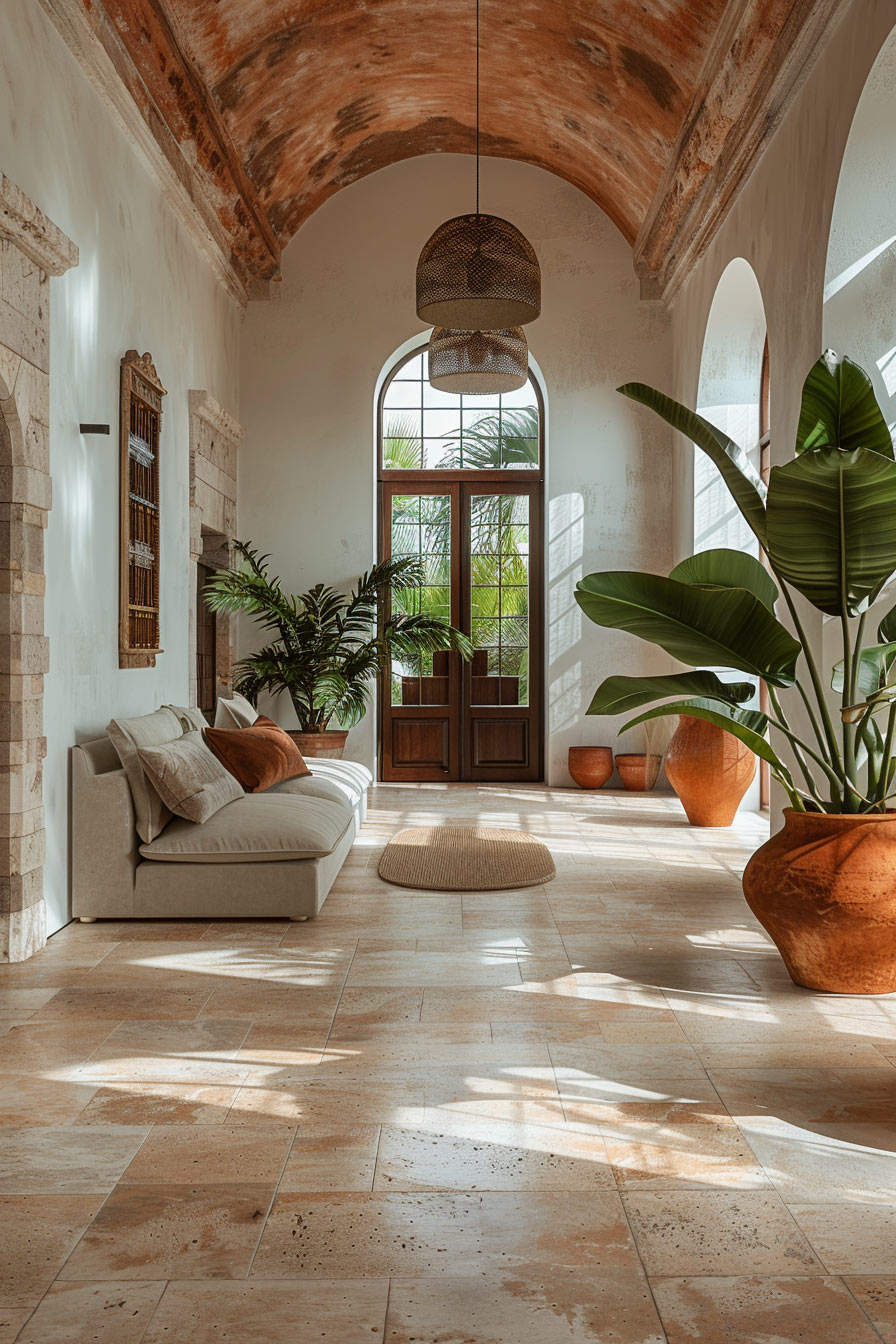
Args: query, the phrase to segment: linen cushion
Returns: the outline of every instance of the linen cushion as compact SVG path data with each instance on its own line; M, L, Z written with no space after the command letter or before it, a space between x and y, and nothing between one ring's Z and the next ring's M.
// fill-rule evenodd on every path
M322 857L332 852L354 819L349 804L308 796L301 799L287 795L248 795L228 804L200 826L176 818L166 828L163 834L150 843L141 846L140 853L146 859L171 862L212 863L278 862Z
M193 823L203 823L229 803L243 796L242 787L205 744L199 731L191 730L175 741L156 747L139 749L139 756L150 782L171 812Z
M252 726L259 717L258 712L252 704L237 692L233 692L232 698L219 698L216 705L216 711L214 728L219 729L235 729Z
M170 708L164 707L150 714L128 719L112 719L107 726L107 733L115 748L129 783L134 802L136 831L143 841L148 842L155 839L173 815L148 780L138 753L141 748L159 746L183 736L179 719Z
M285 731L267 717L260 716L252 726L236 729L206 729L204 734L206 743L222 763L236 778L247 793L260 793L282 781L311 774L299 750Z
M369 770L359 763L339 759L306 757L306 763L311 771L311 776L280 782L271 789L275 792L305 794L346 800L355 808L372 782L372 776Z

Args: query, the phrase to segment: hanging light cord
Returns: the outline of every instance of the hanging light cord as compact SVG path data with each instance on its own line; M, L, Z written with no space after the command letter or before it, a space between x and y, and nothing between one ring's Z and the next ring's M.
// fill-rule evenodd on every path
M480 151L480 0L476 0L476 123L475 146L476 167L475 171L476 187L476 216L480 214L480 165L479 161Z

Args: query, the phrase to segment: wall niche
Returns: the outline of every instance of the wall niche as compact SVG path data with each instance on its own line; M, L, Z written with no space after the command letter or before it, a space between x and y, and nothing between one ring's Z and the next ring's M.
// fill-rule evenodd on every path
M120 668L153 668L160 648L160 513L159 456L161 437L162 399L166 394L150 354L131 350L121 359L120 447L121 501L120 607L119 662Z

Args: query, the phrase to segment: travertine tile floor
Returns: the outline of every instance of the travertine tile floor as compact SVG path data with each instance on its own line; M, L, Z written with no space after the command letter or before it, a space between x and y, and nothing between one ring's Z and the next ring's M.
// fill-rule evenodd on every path
M738 872L763 833L759 818L746 816L730 831L694 831L670 798L490 787L378 787L368 823L318 921L70 925L34 961L0 970L0 1343L203 1344L325 1340L330 1344L691 1344L863 1344L896 1338L896 999L833 998L795 988L741 899ZM408 892L382 885L375 871L383 840L402 826L446 819L525 827L552 846L559 877L542 889L466 896Z

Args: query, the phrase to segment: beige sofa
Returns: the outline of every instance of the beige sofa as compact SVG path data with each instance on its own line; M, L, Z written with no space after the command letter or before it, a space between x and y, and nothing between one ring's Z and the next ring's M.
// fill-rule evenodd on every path
M311 775L281 783L266 793L248 795L228 804L201 825L174 816L154 839L144 845L136 832L134 797L112 741L107 736L72 749L72 914L79 919L281 917L303 920L318 914L364 819L370 772L357 763L338 760L308 759Z

